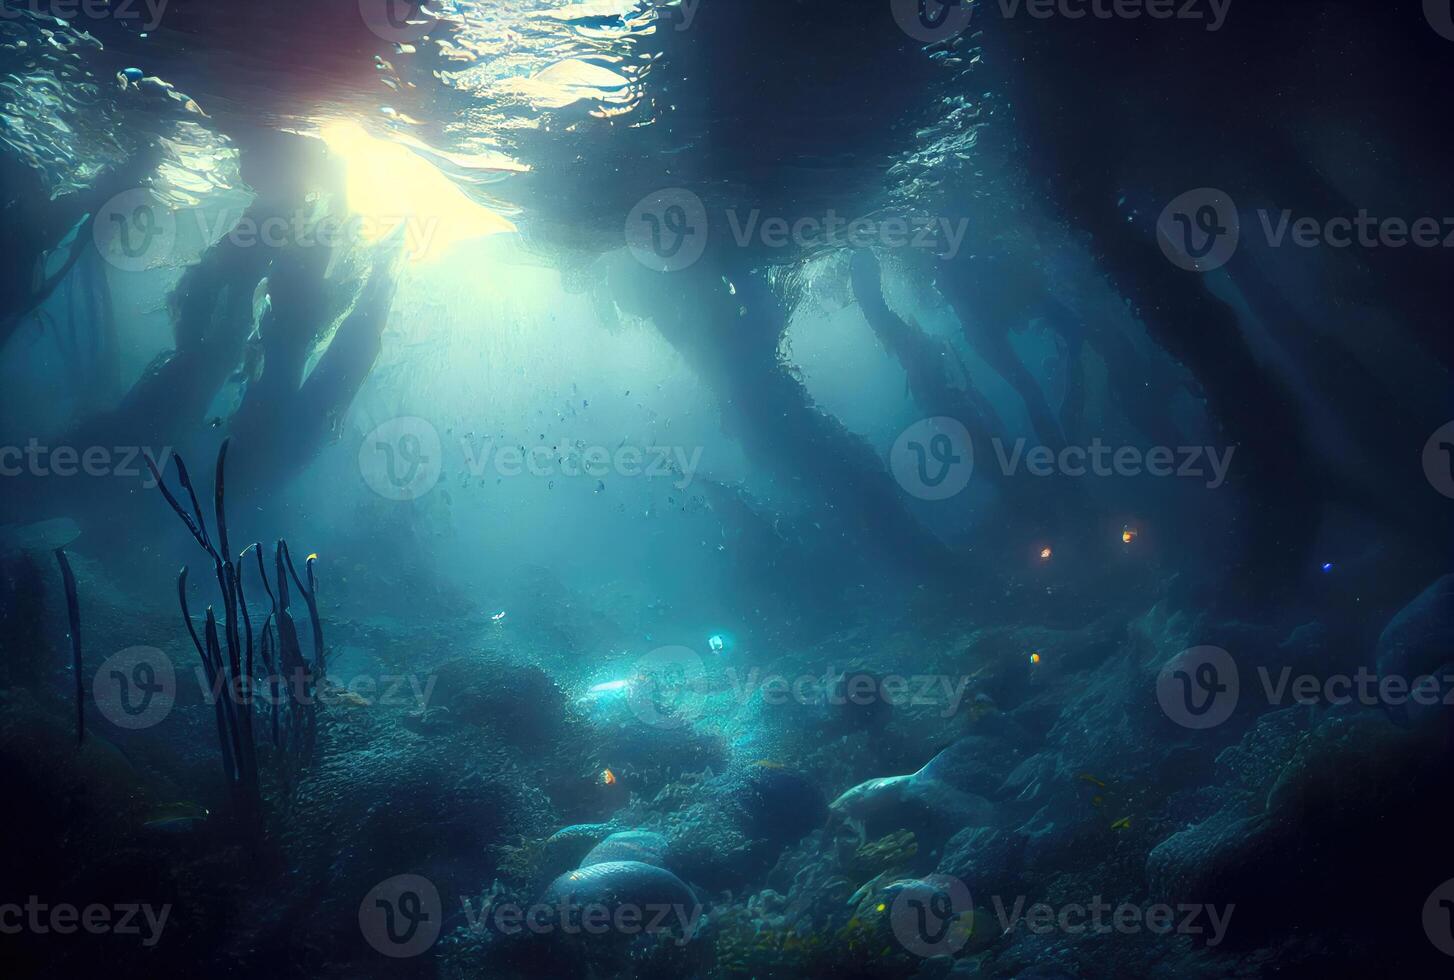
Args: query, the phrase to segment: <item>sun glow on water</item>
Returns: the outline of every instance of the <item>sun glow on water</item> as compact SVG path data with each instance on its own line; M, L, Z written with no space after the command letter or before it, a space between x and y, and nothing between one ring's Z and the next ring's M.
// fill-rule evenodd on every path
M512 222L471 199L459 187L424 158L405 147L370 135L359 123L351 121L333 121L320 127L320 136L331 152L345 163L347 205L351 214L360 220L359 235L367 242L381 241L402 228L404 251L411 262L436 260L457 243L518 230Z

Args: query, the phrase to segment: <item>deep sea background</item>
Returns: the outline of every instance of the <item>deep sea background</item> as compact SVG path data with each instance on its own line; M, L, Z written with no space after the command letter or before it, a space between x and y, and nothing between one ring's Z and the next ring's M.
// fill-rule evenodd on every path
M1177 978L1447 976L1454 949L1454 846L1450 837L1454 646L1451 252L1454 222L1447 115L1454 37L1449 1L847 0L0 1L0 897L0 970L6 977Z

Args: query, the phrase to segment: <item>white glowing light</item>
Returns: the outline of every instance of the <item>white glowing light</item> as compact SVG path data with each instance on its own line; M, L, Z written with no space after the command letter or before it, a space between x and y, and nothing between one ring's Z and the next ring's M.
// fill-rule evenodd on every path
M359 233L368 242L383 240L402 227L405 253L414 262L437 259L452 246L460 242L518 230L511 221L470 199L459 187L424 158L404 146L372 136L354 121L334 121L321 126L320 135L330 151L345 163L347 207L360 220Z

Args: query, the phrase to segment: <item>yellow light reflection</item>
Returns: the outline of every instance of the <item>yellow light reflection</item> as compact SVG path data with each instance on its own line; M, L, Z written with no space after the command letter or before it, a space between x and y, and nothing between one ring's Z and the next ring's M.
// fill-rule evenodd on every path
M512 222L474 201L429 162L407 148L372 136L357 122L339 121L322 125L320 135L330 151L345 163L347 207L355 218L359 236L367 243L383 240L402 226L405 254L411 262L435 260L459 242L518 230Z

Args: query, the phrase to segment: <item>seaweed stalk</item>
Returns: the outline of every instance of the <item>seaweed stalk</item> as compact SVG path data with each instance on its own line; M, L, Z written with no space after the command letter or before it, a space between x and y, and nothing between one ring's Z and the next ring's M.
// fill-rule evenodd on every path
M240 821L252 829L261 830L262 802L255 729L256 652L268 672L271 695L271 740L279 754L280 774L285 786L290 785L294 767L311 756L316 730L316 707L310 694L316 680L300 651L296 627L289 612L288 574L292 575L309 605L315 632L315 662L321 666L325 658L313 595L317 581L309 561L306 588L299 580L284 542L280 541L276 561L276 593L268 577L260 544L254 544L233 559L226 515L226 463L230 440L223 442L217 459L213 497L216 536L211 534L184 461L173 453L178 480L191 512L162 480L159 464L148 456L146 461L165 499L212 560L222 601L220 608L208 606L202 636L191 620L186 594L187 570L184 566L178 580L178 595L183 617L212 689L223 767ZM259 574L273 608L261 627L261 638L254 634L243 581L248 550L255 550ZM291 673L297 673L298 692L288 698L287 734L284 738L280 686L287 685Z
M85 729L84 708L84 684L82 672L82 644L80 630L80 620L76 581L64 547L55 551L63 581L67 605L70 636L72 648L75 691L77 735L78 746L84 742Z
M308 609L314 642L314 657L313 670L316 680L321 680L326 671L324 644L316 597L316 579L314 568L317 556L309 556L304 565L308 581L306 588L300 580L292 561L290 551L285 542L279 541L290 574Z

